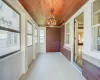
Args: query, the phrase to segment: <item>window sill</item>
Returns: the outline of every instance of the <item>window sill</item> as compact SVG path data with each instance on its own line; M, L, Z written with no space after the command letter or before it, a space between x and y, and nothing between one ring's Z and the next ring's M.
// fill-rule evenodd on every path
M91 51L87 53L84 53L83 51L83 59L84 59L99 67L100 67L100 51Z
M68 50L71 51L70 45L68 44L64 44L64 46L63 47Z
M100 26L100 23L96 24L91 27L96 27Z
M26 47L28 48L34 46L32 45L28 46Z
M8 56L1 59L0 58L0 62L5 61L5 60L10 58L16 55L21 53L21 51L19 51L13 54Z

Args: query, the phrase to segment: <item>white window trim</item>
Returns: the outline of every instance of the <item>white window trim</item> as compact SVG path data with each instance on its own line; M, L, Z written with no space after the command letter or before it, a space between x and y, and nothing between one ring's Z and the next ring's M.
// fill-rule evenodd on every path
M4 25L2 26L0 26L1 28L1 30L11 32L15 33L19 33L19 34L21 37L21 32L20 31L21 25L19 25L19 30L14 29L12 28L4 27ZM14 54L17 52L21 51L21 44L19 41L19 43L20 48L19 46L20 49L12 51L11 52L7 51L7 53L3 55L0 55L1 60L2 59ZM2 1L3 3L4 4L8 7L16 12L19 16L19 20L20 20L20 16L21 17L19 12L14 9L16 8L12 8L14 7L8 5L6 2ZM20 42L21 41L21 39L19 37L19 39Z
M70 45L70 34L71 36L70 31L70 22L66 23L65 24L65 28L64 39L64 44L69 45ZM66 25L69 24L69 33L67 33L66 29ZM66 40L66 35L69 35L69 43L66 42L67 38Z
M71 38L71 34L70 27L71 29L70 25L70 21L69 21L63 25L65 25L64 28L65 26L64 31L64 44L63 48L67 49L67 50L71 51L71 43L70 42ZM69 24L69 33L66 33L66 25ZM65 35L69 35L69 44L67 44L66 39L67 36Z
M93 44L91 43L91 44L89 43L89 46L88 46L89 48L86 49L87 48L83 49L83 56L82 57L84 59L99 67L100 67L100 51L97 50L93 48ZM92 9L91 7L93 2L97 0L90 0L87 4L89 4L88 8L89 7L89 9L91 9L91 12L90 11L88 12L88 16L90 14L90 16L92 17L93 14L92 14ZM91 24L89 23L90 26L89 27L91 27L89 28L90 29L92 30L93 29L93 27L97 27L98 25L100 25L100 24L92 25L93 21L92 18L90 18L91 19ZM90 37L92 41L91 42L93 42L93 38L92 38L92 35L93 33L90 31L91 32L91 36ZM91 13L91 14L90 13ZM86 27L86 26L85 26ZM89 33L90 34L90 33Z
M27 21L27 43L27 47L29 47L33 46L33 26L31 22L29 21ZM30 45L28 45L28 36L31 36L32 38L32 44ZM30 24L32 29L32 33L29 33L28 30L29 25L28 24Z
M92 25L91 23L92 27L91 25L92 30L94 30L92 29L100 26L100 23L93 25L93 13L94 15L93 10L93 3L97 0L93 0L95 1L91 2L91 18L92 16L91 20L92 19L91 21ZM96 53L100 53L100 51L95 49L94 46L94 41L92 36L92 40L93 44L91 46L91 51L95 53L96 51ZM93 34L93 33L94 32L90 33ZM100 11L100 10L99 9L99 11Z

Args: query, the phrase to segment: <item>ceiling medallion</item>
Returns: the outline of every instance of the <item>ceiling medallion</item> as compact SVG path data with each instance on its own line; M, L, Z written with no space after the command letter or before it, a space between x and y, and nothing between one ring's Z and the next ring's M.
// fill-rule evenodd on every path
M56 20L54 14L54 9L51 9L50 11L50 15L48 17L47 21L47 25L51 26L51 27L55 26L57 21Z

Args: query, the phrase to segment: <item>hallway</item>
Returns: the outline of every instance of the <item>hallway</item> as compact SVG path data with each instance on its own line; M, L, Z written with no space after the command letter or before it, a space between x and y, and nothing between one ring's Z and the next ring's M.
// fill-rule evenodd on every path
M100 0L0 0L0 80L85 80L100 80Z
M60 52L58 53L54 53L40 54L38 55L37 59L32 62L32 64L29 69L27 73L20 79L18 80L84 80L81 76L81 74L71 65L69 61L67 61L67 60Z

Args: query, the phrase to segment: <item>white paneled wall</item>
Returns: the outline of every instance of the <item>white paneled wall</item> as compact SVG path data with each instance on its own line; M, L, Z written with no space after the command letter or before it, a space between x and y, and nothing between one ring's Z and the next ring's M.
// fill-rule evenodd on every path
M67 46L66 44L67 49L68 48L71 48L71 60L73 63L73 57L74 51L73 53L74 49L73 51L74 47L73 49L74 43L74 34L73 36L74 32L74 19L83 12L84 14L84 41L83 52L83 56L82 57L86 60L90 62L99 67L100 67L100 62L99 64L100 60L100 51L98 51L92 50L92 45L93 45L92 41L93 37L92 32L92 24L91 26L92 22L92 18L91 20L92 16L92 12L91 14L92 11L91 10L92 2L96 0L88 0L88 2L80 9L66 22L66 25L69 21L71 23L70 28L70 33L71 31L70 36L70 45Z
M15 55L11 56L8 57L10 58L7 58L1 61L0 59L0 80L17 80L22 74L22 62L21 57L22 59L22 53L20 52L16 53Z
M25 73L28 69L28 67L32 60L35 59L35 51L34 36L34 27L37 27L38 30L38 26L35 22L25 10L18 1L19 0L4 0L6 3L10 5L16 10L20 13L21 17L21 51L14 54L10 56L6 57L2 59L0 59L0 80L18 80L21 75ZM33 28L33 46L31 47L27 47L27 21L28 21L32 24Z

